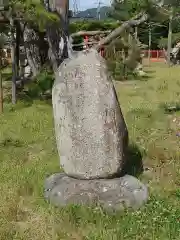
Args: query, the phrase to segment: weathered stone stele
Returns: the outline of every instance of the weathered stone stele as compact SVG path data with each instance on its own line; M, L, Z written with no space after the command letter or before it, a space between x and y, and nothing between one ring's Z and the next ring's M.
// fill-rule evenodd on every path
M124 165L126 149L128 144L128 134L126 126L119 104L113 84L112 80L107 71L105 60L98 54L96 50L92 49L87 52L81 52L70 59L65 60L60 66L57 73L52 93L52 97L54 116L56 138L58 151L60 158L60 163L65 173L69 176L80 179L87 179L108 178L121 173Z

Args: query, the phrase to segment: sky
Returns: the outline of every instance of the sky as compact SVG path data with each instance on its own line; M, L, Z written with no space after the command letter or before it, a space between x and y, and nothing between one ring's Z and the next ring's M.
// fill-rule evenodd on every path
M98 6L98 1L100 0L76 0L78 5L78 7L80 10L84 10L88 8L93 8ZM101 6L105 5L109 5L110 4L110 0L101 0L101 4L102 2ZM70 0L70 6L72 7L73 0Z

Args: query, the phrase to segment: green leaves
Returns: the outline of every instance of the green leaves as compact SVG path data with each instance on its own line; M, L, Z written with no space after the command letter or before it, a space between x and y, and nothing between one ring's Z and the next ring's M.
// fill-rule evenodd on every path
M17 17L23 17L25 21L27 21L39 26L40 30L44 30L45 25L50 22L53 21L59 21L59 17L56 15L52 13L47 12L45 8L40 0L13 0L9 1L11 2L13 9L15 15L17 15Z
M109 30L117 28L120 25L114 21L115 22L111 21L100 21L94 20L92 21L86 21L80 22L82 21L76 22L72 22L70 25L70 32L72 33L80 31L88 31L103 30L101 31L105 30Z
M112 7L112 14L111 12L112 17L116 19L121 21L125 21L129 19L138 13L144 11L148 13L151 19L155 20L160 21L164 20L168 18L173 7L173 15L177 15L180 11L180 1L178 0L123 0L125 1L117 0L113 0Z
M123 0L125 1L118 0L114 0L112 4L112 14L111 12L112 17L118 20L122 21L126 21L128 20L140 12L144 11L149 13L150 15L154 15L155 9L153 4L151 0Z
M159 47L162 48L167 48L168 42L168 38L161 38L159 42ZM180 32L172 34L172 45L176 44L177 42L180 38Z
M1 33L0 34L0 48L2 48L6 42L7 42L8 38L5 34Z

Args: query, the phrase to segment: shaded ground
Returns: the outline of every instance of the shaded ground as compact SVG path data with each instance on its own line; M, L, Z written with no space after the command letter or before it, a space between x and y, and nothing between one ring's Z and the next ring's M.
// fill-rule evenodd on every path
M133 159L137 160L142 157L145 171L140 176L141 180L149 186L151 194L151 198L145 207L134 213L119 213L115 216L110 216L98 209L71 207L62 210L52 207L43 200L43 186L45 177L50 174L59 171L59 164L53 130L52 112L51 105L36 101L27 108L21 101L14 109L10 104L6 104L4 116L0 116L0 159L1 163L0 172L0 240L7 240L13 239L20 240L37 240L75 240L118 240L122 239L149 240L155 239L166 240L180 240L180 189L180 138L176 136L176 132L180 130L179 121L180 115L179 111L166 112L166 106L178 106L180 99L180 68L176 67L169 69L162 63L152 65L149 69L151 76L147 81L135 81L120 83L116 83L116 87L126 121L128 126L131 142L136 144Z

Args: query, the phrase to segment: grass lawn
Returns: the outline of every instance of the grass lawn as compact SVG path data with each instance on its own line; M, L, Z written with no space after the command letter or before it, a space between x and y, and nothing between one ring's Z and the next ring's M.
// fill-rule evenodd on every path
M54 135L51 105L36 101L29 105L21 102L14 108L6 102L4 114L0 118L0 225L0 240L7 240L73 240L127 240L180 240L180 137L175 136L180 128L180 115L179 111L166 112L167 107L180 104L180 68L174 67L170 69L162 63L151 65L147 70L149 78L141 80L122 82L116 82L116 87L121 105L128 126L131 143L136 144L142 154L143 162L145 171L139 176L142 181L148 185L151 195L148 204L136 212L117 213L117 215L109 215L98 209L93 209L81 207L71 207L64 209L55 208L44 201L43 194L43 186L45 177L60 170Z

